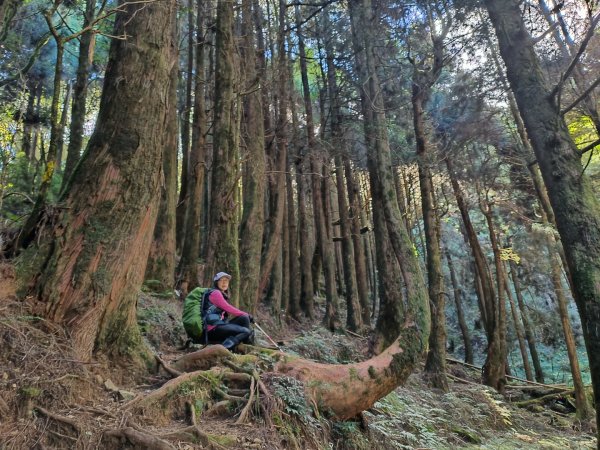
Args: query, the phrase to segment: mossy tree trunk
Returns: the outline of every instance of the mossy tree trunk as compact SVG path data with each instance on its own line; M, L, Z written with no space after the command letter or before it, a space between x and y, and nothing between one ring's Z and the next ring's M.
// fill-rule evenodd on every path
M497 234L493 222L493 213L492 206L488 200L484 198L482 206L482 212L486 219L492 249L494 257L494 261L496 272L497 297L492 312L488 318L492 325L493 333L491 341L488 346L488 351L484 365L482 370L484 383L502 392L506 384L507 364L506 321L506 305L504 297L504 279L503 268Z
M429 342L429 349L425 366L425 371L433 386L447 392L449 388L446 373L446 337L445 314L445 298L442 269L440 228L438 222L434 196L435 192L432 179L431 165L434 157L431 153L431 146L427 138L425 112L424 107L429 97L431 89L441 70L442 58L439 56L434 59L433 67L428 71L423 71L423 68L415 66L413 71L412 94L413 125L415 137L422 211L426 249L426 261L429 297L432 308L432 327ZM441 49L436 47L433 54L440 53ZM441 42L434 40L441 47Z
M600 231L600 203L586 174L582 174L580 156L561 113L556 90L548 87L535 52L534 43L526 28L520 9L520 2L512 0L502 2L498 0L485 0L486 5L498 39L501 54L507 69L507 76L519 107L547 189L573 282L574 295L580 314L588 355L596 405L600 404L600 314ZM600 421L600 408L596 408L597 420Z
M127 40L116 39L112 41L96 129L73 177L72 187L68 192L62 214L39 255L44 255L33 293L39 301L39 312L49 320L66 328L70 334L74 352L83 360L88 360L94 352L137 355L141 341L136 322L136 304L138 291L143 279L158 209L161 185L162 155L166 141L165 129L171 119L168 114L176 100L172 95L173 90L171 72L177 60L174 33L176 3L170 0L146 4L124 3L115 20L115 35L127 34Z
M244 67L244 91L249 93L243 97L242 139L244 144L243 165L243 212L240 233L240 264L244 271L244 275L240 281L241 307L246 310L254 311L257 306L260 297L259 286L262 239L264 228L264 206L266 165L264 143L264 123L261 90L266 88L263 81L259 76L255 46L252 6L252 0L242 0L242 31L241 54Z
M161 189L160 205L154 230L154 237L149 253L145 276L145 280L152 281L151 290L171 293L175 284L176 231L177 172L178 130L177 110L175 103L168 103L167 122L165 126L165 142L163 152L163 179ZM171 75L169 98L177 98L177 90L178 70L174 68Z
M364 116L366 145L369 149L367 161L370 177L371 197L373 201L374 231L377 249L376 255L379 280L379 290L381 306L377 324L376 349L380 350L394 343L405 323L414 321L419 331L413 341L413 356L415 363L420 357L420 353L425 349L431 323L427 290L415 253L399 211L394 184L384 105L378 78L373 47L375 43L374 30L378 29L370 0L350 0L349 6L355 55L355 67L360 83L361 108ZM400 280L404 286L399 285Z

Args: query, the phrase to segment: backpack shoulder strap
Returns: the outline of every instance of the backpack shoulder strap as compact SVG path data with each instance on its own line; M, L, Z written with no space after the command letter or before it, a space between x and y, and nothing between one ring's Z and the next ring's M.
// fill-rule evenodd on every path
M209 298L210 294L214 291L214 288L210 288L206 289L204 293L203 292L201 307L201 314L203 318L206 314L207 309L210 307L210 303Z

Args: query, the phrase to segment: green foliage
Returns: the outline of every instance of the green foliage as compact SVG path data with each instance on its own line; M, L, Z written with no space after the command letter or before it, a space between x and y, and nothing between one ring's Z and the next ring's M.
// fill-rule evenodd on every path
M305 424L315 423L315 419L312 414L312 412L308 405L309 403L306 398L305 389L303 384L295 378L287 377L274 377L273 382L274 394L284 402L284 411L289 414L295 417Z

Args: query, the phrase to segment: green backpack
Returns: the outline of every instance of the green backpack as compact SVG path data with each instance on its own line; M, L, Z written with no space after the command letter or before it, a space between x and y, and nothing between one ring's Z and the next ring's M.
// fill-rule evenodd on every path
M201 343L203 335L204 304L204 298L214 289L210 288L197 287L190 292L184 300L183 313L183 322L184 328L189 338L196 343Z

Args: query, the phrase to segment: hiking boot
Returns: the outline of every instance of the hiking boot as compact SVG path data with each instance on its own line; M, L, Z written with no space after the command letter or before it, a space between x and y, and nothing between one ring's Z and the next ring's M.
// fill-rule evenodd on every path
M246 343L250 345L255 345L255 335L254 330L252 330L250 336L246 339Z
M238 344L235 340L231 338L227 338L222 344L227 350L231 350Z

